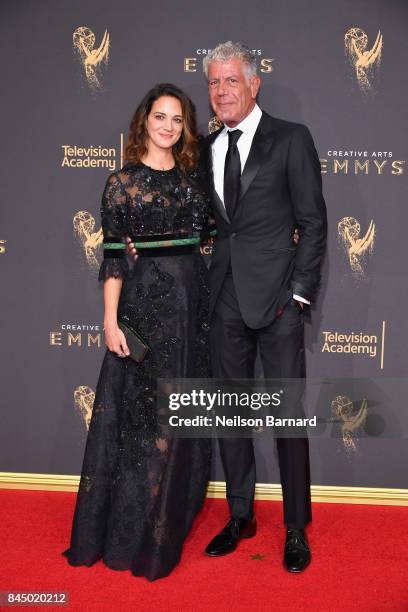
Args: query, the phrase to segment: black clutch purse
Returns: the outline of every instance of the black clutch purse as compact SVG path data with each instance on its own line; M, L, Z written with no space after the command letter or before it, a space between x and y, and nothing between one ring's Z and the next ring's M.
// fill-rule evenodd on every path
M129 321L127 317L122 317L118 319L118 326L124 334L130 353L130 357L137 362L140 363L143 361L147 353L150 349L143 337L133 328Z

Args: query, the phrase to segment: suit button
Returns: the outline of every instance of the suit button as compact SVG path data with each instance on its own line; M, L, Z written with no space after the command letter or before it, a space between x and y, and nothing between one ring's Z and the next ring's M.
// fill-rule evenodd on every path
M236 231L235 233L234 231L231 235L231 238L235 238L237 235Z

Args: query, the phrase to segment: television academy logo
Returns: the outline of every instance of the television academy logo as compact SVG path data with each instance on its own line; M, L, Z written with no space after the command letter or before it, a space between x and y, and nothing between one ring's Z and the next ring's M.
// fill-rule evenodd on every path
M100 145L80 145L65 144L61 145L62 151L62 155L61 168L73 168L77 169L100 168L106 169L112 172L123 166L124 154L124 134L121 132L119 147L108 147Z
M88 431L92 414L92 412L95 396L95 392L88 386L82 385L77 387L74 391L74 399L75 407L83 421Z
M100 255L101 248L103 241L102 227L95 231L96 223L94 216L89 211L78 211L73 218L73 227L75 236L82 246L87 262L91 269L96 270L100 264L97 256Z
M346 32L344 40L346 54L351 65L354 69L356 78L362 92L366 93L373 89L374 77L374 69L379 67L381 60L383 45L383 37L379 30L375 41L371 49L367 49L368 43L368 39L367 35L361 28L353 27Z
M0 239L0 254L5 254L6 252L6 246L7 240L3 239Z
M384 369L385 347L385 341L386 321L382 320L381 332L377 334L368 333L365 331L347 331L331 330L321 331L322 339L321 352L329 354L333 356L338 355L345 356L368 357L372 359L379 357L380 365L380 370Z
M364 236L360 237L361 227L359 222L353 217L344 217L338 223L338 239L345 253L353 276L358 279L364 279L366 276L366 268L367 258L373 254L376 229L373 220L370 221L368 228Z
M96 91L100 89L101 85L102 66L107 66L109 59L110 41L110 37L106 29L99 47L95 48L96 36L89 27L81 26L76 29L73 34L73 47L74 53L80 60L83 66L88 84L91 90Z

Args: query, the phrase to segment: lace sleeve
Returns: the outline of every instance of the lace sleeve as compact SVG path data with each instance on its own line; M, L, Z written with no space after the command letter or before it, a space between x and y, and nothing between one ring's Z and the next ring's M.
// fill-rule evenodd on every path
M207 186L204 182L203 195L203 226L201 232L201 242L206 243L215 238L217 233L215 220L212 208L212 202L210 197L207 191Z
M189 185L194 187L193 210L193 226L195 230L200 230L201 243L206 243L216 235L216 227L211 205L211 199L208 193L208 189L207 176L202 167L199 166L194 169L187 172L186 175Z
M126 233L126 193L119 178L116 174L112 174L107 181L102 198L101 213L103 236L104 257L99 272L99 280L104 281L110 278L125 278L129 271L124 240Z

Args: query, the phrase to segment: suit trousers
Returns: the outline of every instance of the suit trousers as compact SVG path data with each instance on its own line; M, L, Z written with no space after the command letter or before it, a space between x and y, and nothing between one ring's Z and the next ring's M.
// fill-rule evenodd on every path
M211 324L211 355L213 376L217 378L253 378L257 349L259 348L265 378L305 378L304 337L303 314L294 300L290 300L281 313L266 327L255 330L248 327L242 319L236 294L232 275L229 269L217 299ZM284 521L288 527L302 529L311 519L309 450L307 437L301 438L280 437L276 439L283 497ZM256 471L253 441L249 438L219 439L220 452L226 478L227 498L231 513L234 518L252 519L256 477Z

